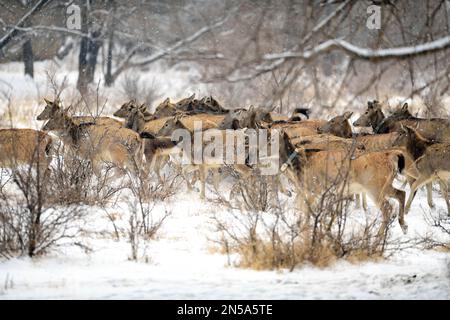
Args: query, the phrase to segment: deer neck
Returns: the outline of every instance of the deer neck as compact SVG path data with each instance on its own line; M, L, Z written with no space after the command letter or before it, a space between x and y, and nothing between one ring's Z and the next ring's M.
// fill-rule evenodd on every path
M374 132L378 132L379 129L386 119L386 118L381 110L377 110L371 120L371 124Z
M424 154L427 148L431 143L417 136L416 135L415 139L409 139L406 147L408 151L412 156L415 160L416 160Z
M70 144L75 147L79 145L81 139L82 133L82 125L78 125L74 123L72 119L66 116L65 120L66 136L69 140Z
M125 126L125 127L134 131L140 133L143 131L145 124L145 122L143 114L136 114L128 120Z

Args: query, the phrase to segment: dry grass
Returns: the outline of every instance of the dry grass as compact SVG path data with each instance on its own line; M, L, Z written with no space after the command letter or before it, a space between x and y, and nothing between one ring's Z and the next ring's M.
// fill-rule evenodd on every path
M294 270L298 265L311 264L321 268L329 266L341 258L354 263L383 258L385 250L390 244L390 234L389 229L393 220L388 224L387 229L381 228L381 218L371 219L367 217L365 223L351 223L347 221L350 213L349 204L350 200L342 195L338 190L332 188L322 194L319 206L298 210L291 199L280 199L275 177L257 176L252 176L246 184L239 180L235 185L234 196L230 201L220 198L216 201L229 208L229 213L225 215L214 215L214 221L220 236L216 250L228 255L231 262L231 255L237 255L238 259L233 263L238 267L260 270L285 269Z

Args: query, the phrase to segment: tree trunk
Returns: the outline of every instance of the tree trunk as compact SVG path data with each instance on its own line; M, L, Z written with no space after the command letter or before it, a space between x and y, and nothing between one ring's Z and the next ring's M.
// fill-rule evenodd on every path
M81 7L82 30L81 31L86 34L89 34L89 37L82 37L80 46L79 59L79 72L77 84L77 88L81 94L87 94L88 84L92 82L94 78L96 63L97 65L97 58L101 42L99 38L101 34L99 30L91 30L90 25L89 16L88 12L89 0Z
M32 41L30 37L26 36L26 40L24 44L22 46L22 57L24 64L24 69L25 75L29 75L32 79L34 76L34 58L32 46ZM28 26L28 23L25 24Z
M111 0L112 10L112 14L110 18L110 20L108 32L108 48L106 61L107 61L106 71L105 78L105 85L109 87L113 84L115 79L112 75L112 54L114 42L114 36L115 24L114 17L116 9L116 5L115 1Z

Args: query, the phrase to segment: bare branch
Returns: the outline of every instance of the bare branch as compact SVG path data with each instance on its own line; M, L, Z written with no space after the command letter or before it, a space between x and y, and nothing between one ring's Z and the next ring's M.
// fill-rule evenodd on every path
M0 50L6 46L18 33L19 30L17 28L24 24L33 14L41 8L47 3L52 0L40 0L36 5L21 18L16 24L16 28L14 28L8 31L0 40Z

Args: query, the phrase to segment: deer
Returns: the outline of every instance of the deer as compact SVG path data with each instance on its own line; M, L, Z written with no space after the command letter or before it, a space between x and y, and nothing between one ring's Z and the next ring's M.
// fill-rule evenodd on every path
M175 104L170 101L170 98L166 98L164 101L157 106L154 113L153 114L156 119L174 116L179 113L178 109L176 108Z
M75 116L71 118L76 124L87 123L93 123L101 125L110 125L119 126L119 127L123 125L123 123L115 119L108 117L81 116ZM37 116L36 120L47 120L51 119L54 115L62 110L62 104L60 99L55 99L55 102L44 98L46 105L43 111Z
M125 123L125 127L138 133L143 140L144 146L144 154L146 161L149 165L149 168L154 170L160 182L162 183L161 170L167 162L168 163L170 154L174 153L174 148L176 148L176 143L172 141L170 137L159 137L145 130L146 124L146 118L148 114L145 104L139 107L135 106L127 111L128 115Z
M395 141L394 145L405 148L410 155L414 158L416 167L418 172L416 179L411 186L411 190L406 204L405 211L407 214L409 210L418 188L433 181L438 180L440 185L442 195L446 202L448 214L450 217L450 204L448 196L448 186L447 182L450 178L450 162L448 158L450 154L450 143L435 143L425 138L414 128L407 126L403 126L401 132Z
M201 183L200 198L205 199L206 182L206 178L210 170L214 176L214 186L217 188L219 181L218 171L224 167L224 163L214 163L207 161L206 156L202 153L202 163L198 164L193 163L186 165L182 165L182 174L186 181L190 190L193 189L193 184L195 181L195 176L193 182L189 182L187 178L187 173L198 172ZM178 129L184 130L190 134L191 140L191 146L194 146L195 141L193 140L196 134L192 127L187 127L183 121L183 117L174 117L166 122L163 127L159 131L157 136L171 136L174 131ZM227 131L225 130L220 130L216 128L213 128L204 130L198 135L199 131L197 131L197 135L202 141L202 150L204 150L210 142L204 140L206 132L215 133L222 138L222 142L225 142ZM239 174L244 177L248 176L253 171L247 164L230 164L231 167ZM191 152L188 156L192 159L192 153L192 149L187 152ZM233 133L237 133L241 130L237 130ZM226 150L223 150L224 155ZM221 144L225 146L225 143Z
M207 107L207 113L211 113L224 114L228 112L228 110L222 107L219 102L215 99L214 99L212 95L208 96L206 96L201 99L200 102L202 104Z
M285 123L289 121L288 117L274 112L265 110L260 108L255 108L252 104L248 109L242 108L228 110L223 120L219 125L219 129L239 129L250 128L254 129L259 128L269 128L272 123Z
M7 129L0 129L0 166L2 167L14 169L21 165L25 165L34 166L42 172L47 172L51 161L52 138L46 133L42 131L30 129L24 129L11 128Z
M249 109L240 108L238 109L229 110L222 121L219 124L218 128L223 130L228 129L232 129L234 130L246 128L256 128L258 125L256 121L257 117L257 111L254 106L250 106ZM264 118L264 115L259 115L259 118Z
M362 151L366 150L364 144L348 139L343 138L328 134L317 134L314 135L298 137L290 139L291 143L297 148L313 149L320 150L350 150L355 149Z
M404 212L405 192L391 186L397 173L404 168L404 158L402 153L397 150L377 152L358 152L354 154L345 150L329 150L325 151L310 149L296 149L292 144L289 137L285 135L284 140L286 153L283 158L289 158L289 164L296 180L296 185L299 191L303 195L306 205L313 205L318 201L324 190L334 184L347 195L365 193L372 199L383 215L383 223L380 231L385 229L389 221L391 211L388 199L393 198L399 202L399 213L398 220L403 232L407 233L407 225L404 220Z
M381 104L376 100L372 102L369 101L367 110L354 122L354 126L372 126L375 133L381 133L398 132L401 130L401 126L409 126L415 128L421 136L429 140L437 142L450 142L450 120L447 119L435 118L426 119L413 117L408 110L408 104L406 103L389 117L385 117L381 109Z
M376 135L365 134L359 135L353 134L349 123L338 118L333 122L331 121L320 128L321 132L329 133L333 130L339 133L339 126L342 126L341 136L345 136L347 138L366 152L375 152L395 149L393 143L398 135L399 134L395 132L384 134L374 134ZM415 168L413 164L413 159L404 153L403 156L405 159L405 168L402 172L406 178L407 182L411 185L414 179L411 177L415 175ZM366 197L363 193L362 198L362 205L365 211L367 209ZM404 109L395 114L394 117L406 117ZM429 203L431 203L431 197L432 193L430 184L429 189ZM351 113L346 113L349 120ZM357 199L357 207L360 207L359 202ZM372 107L372 101L368 104ZM375 103L379 103L376 100Z
M392 133L391 138L395 136L400 131L402 126L409 125L415 128L422 135L432 141L437 142L450 141L450 122L445 119L420 119L412 116L408 109L408 104L406 103L400 108L395 111L391 116L387 117L384 114L381 109L381 104L377 101L368 101L368 106L365 112L354 122L354 126L372 126L374 133ZM434 208L434 204L432 198L432 183L426 184L427 194L427 201L430 208ZM412 182L411 179L406 178L411 186Z
M99 125L91 123L86 123L78 124L64 111L59 111L52 116L43 127L43 131L57 131L64 144L75 151L81 157L90 160L95 174L99 177L101 172L101 166L103 162L110 162L118 168L125 169L131 169L137 172L142 164L143 154L143 147L141 139L137 133L129 129L112 125Z
M144 104L138 105L137 101L134 99L131 100L122 104L120 108L113 113L113 116L124 119L127 119L130 113L134 110L138 108L143 112L144 116L144 121L147 122L156 119L154 115L149 112L147 106Z
M190 114L206 113L209 114L224 114L229 112L221 106L218 101L211 96L206 96L199 100L195 99L195 93L189 97L181 100L176 103L175 104L176 109L182 112Z
M313 119L296 122L282 122L274 123L269 127L274 129L277 128L281 129L288 135L290 139L294 139L300 137L310 136L317 135L323 133L327 133L335 136L344 138L348 138L352 136L352 130L348 120L351 116L353 112L347 112L342 115L334 117L329 120L311 120Z

